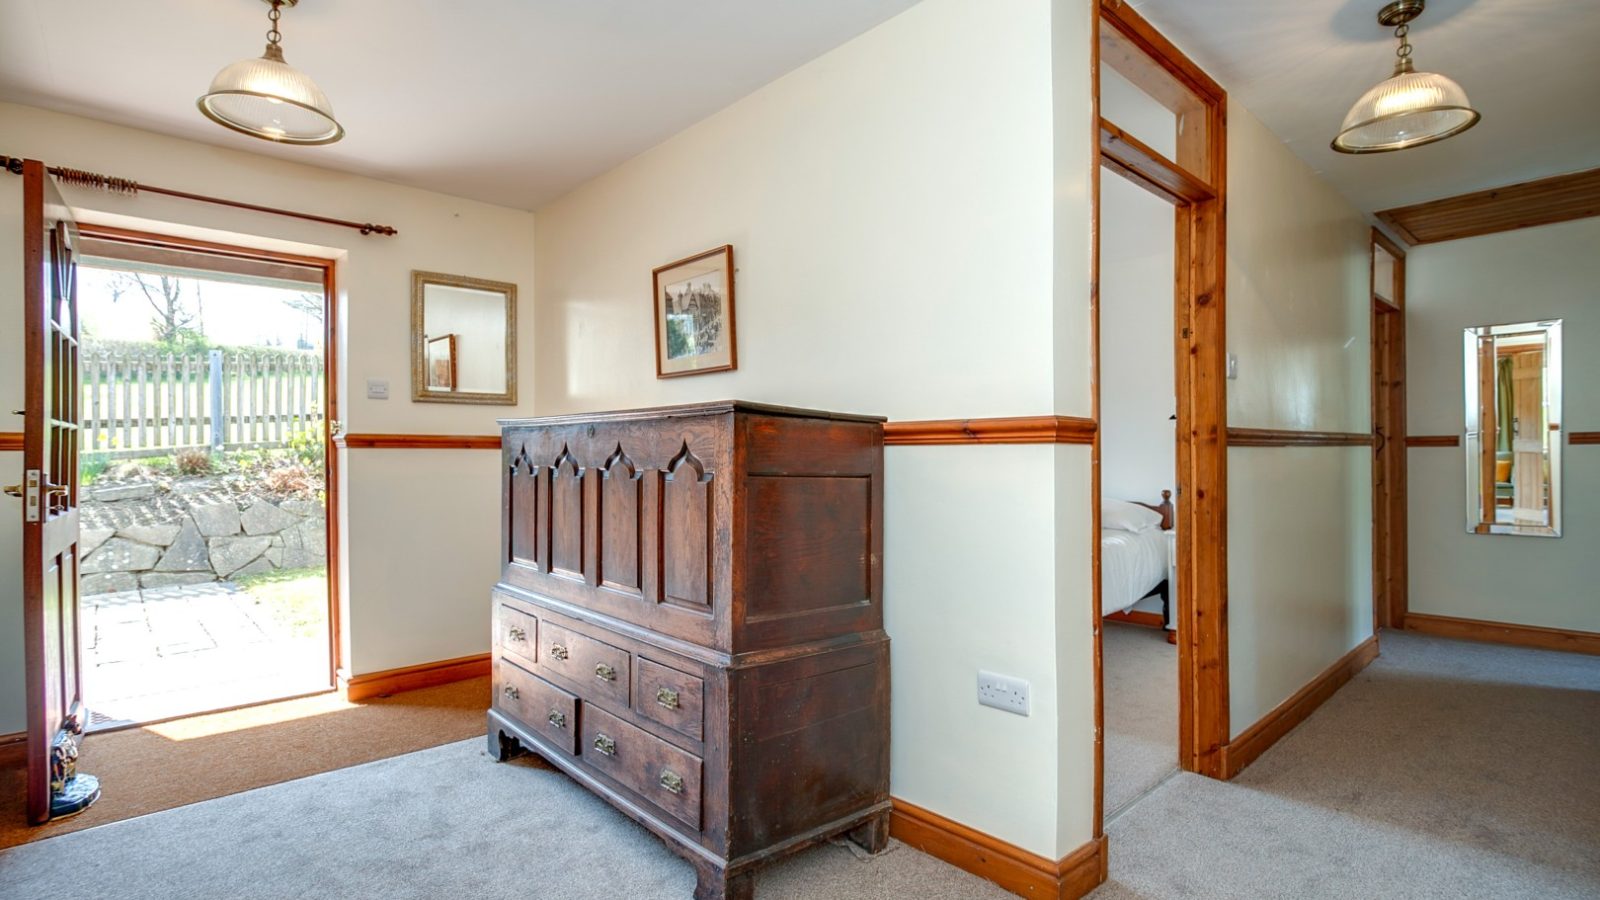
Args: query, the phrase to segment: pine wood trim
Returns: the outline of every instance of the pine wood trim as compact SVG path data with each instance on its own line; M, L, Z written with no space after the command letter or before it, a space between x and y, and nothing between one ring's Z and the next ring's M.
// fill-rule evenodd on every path
M1103 620L1117 622L1144 627L1164 628L1165 625L1160 614L1142 610L1129 610L1104 615Z
M1373 442L1372 435L1364 433L1245 428L1228 427L1227 432L1227 443L1231 447L1352 446L1370 446Z
M1094 419L1062 416L1038 416L1032 417L986 418L890 422L884 425L884 444L890 446L972 444L1035 444L1048 443L1071 444L1091 444L1097 429Z
M1103 161L1133 176L1132 182L1175 202L1190 203L1215 198L1215 192L1206 183L1108 120L1101 119L1099 127L1099 149Z
M482 653L468 656L353 676L341 672L338 679L339 687L347 700L353 702L480 677L487 677L491 671L491 653Z
M1409 448L1421 448L1458 447L1460 443L1460 435L1408 435L1405 439L1405 446Z
M1429 614L1407 613L1404 623L1404 629L1442 637L1596 655L1600 655L1600 633L1461 618Z
M25 767L27 762L27 732L18 732L0 735L0 770Z
M21 452L23 449L24 433L20 432L0 432L0 452L10 451L13 452Z
M1411 245L1438 242L1562 222L1600 215L1600 167L1381 211L1375 215Z
M1020 897L1074 900L1087 894L1106 879L1108 866L1105 836L1097 837L1058 861L1038 855L902 800L894 797L890 828L891 835L906 844L956 867L990 881Z
M1594 431L1590 432L1568 432L1568 445L1600 445L1600 431Z
M335 436L334 444L342 449L501 449L500 435L356 433Z
M1223 749L1224 779L1232 779L1291 730L1304 721L1324 702L1379 655L1378 639L1372 635L1231 741Z

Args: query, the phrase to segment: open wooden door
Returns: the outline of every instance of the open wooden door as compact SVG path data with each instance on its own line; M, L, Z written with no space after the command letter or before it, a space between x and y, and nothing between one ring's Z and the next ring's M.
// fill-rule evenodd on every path
M23 500L23 588L28 704L27 812L33 824L81 811L99 797L99 785L95 777L76 773L77 742L88 719L82 700L78 623L79 335L73 254L77 231L43 163L31 160L24 162L23 228L25 328L25 431L22 482L17 491Z

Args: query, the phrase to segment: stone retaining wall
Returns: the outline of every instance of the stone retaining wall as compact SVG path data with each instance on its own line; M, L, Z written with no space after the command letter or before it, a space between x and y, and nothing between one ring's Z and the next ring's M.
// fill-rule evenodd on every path
M215 500L211 497L169 506L159 519L99 528L91 521L85 524L80 534L81 588L84 595L210 582L281 570L309 568L326 564L326 522L324 506L316 500L287 499L276 502L258 497ZM94 501L113 503L149 497L132 485L94 491Z

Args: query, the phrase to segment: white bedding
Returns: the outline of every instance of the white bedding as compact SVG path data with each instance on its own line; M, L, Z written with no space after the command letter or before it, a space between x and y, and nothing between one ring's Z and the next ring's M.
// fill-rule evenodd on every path
M1102 614L1108 614L1125 611L1158 586L1168 576L1168 540L1166 531L1154 529L1139 533L1103 528L1101 569L1102 585Z

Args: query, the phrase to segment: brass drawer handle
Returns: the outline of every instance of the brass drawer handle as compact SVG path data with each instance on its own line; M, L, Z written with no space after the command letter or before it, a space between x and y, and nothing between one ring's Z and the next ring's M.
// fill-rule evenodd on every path
M513 700L520 699L520 694L519 689L512 685L505 685L502 692L506 698Z
M558 728L565 728L567 721L566 715L558 711L551 711L547 718L548 723L552 726Z
M508 629L509 640L516 642L525 642L527 635L525 630L519 627L513 626Z
M550 655L553 659L560 660L567 660L569 655L567 648L560 644L552 644L550 648Z
M683 794L684 786L683 778L670 770L664 770L660 776L659 781L660 786L669 792L675 794Z
M614 667L603 663L598 663L595 667L594 671L597 678L603 681L612 682L616 680L616 671Z
M593 741L593 748L600 753L607 756L615 756L616 752L616 744L615 740L602 734L598 734Z
M656 701L661 707L671 710L680 709L679 692L666 687L659 687L656 696Z

